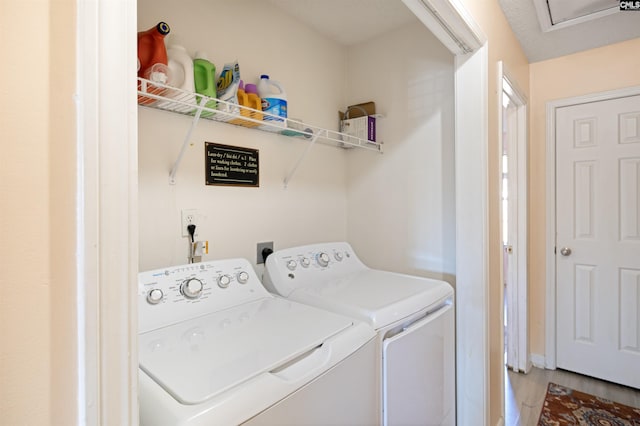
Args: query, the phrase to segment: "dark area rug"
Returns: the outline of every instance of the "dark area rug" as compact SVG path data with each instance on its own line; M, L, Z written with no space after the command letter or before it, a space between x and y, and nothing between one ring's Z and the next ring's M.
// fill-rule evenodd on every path
M640 426L640 408L635 408L601 398L553 383L549 383L541 413L538 422L538 426L580 425L588 426Z

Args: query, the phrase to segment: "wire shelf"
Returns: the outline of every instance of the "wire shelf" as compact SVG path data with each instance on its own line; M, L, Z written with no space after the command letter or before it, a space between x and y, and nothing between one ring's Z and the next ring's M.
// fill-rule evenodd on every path
M336 131L307 124L296 120L286 119L240 105L186 91L138 77L138 104L145 107L163 110L194 117L200 112L199 119L205 119L258 130L287 136L300 138L315 142L332 145L343 148L358 148L382 153L382 146L380 142L374 142L359 138Z

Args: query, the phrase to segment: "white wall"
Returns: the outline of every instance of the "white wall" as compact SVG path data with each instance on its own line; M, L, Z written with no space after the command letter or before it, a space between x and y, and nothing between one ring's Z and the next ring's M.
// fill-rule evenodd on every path
M205 259L241 256L255 262L256 242L275 241L275 248L308 243L348 239L369 265L380 268L452 280L455 268L455 224L453 152L453 57L416 18L415 23L363 44L347 48L326 39L286 15L258 1L231 2L192 0L188 7L171 0L139 0L139 29L148 29L163 19L173 28L167 42L183 44L192 53L204 49L216 66L238 59L244 81L256 80L262 72L283 83L289 96L289 116L332 129L337 128L337 111L352 103L373 100L386 118L379 122L379 139L385 142L383 155L357 150L346 151L321 145L314 147L285 191L282 181L307 145L299 140L202 120L177 174L177 185L169 186L167 176L191 121L175 114L139 108L140 184L140 270L144 270L187 262L187 238L180 236L180 210L195 207L205 216L198 228L199 238L210 241L210 253ZM204 141L256 148L260 150L260 188L206 186L204 182Z
M204 216L197 229L198 238L210 241L210 254L203 259L244 257L255 263L257 241L275 241L275 248L314 242L346 239L346 156L342 149L319 145L314 148L298 170L288 188L284 189L283 180L307 145L303 141L204 120L200 121L178 172L176 186L168 185L168 173L177 156L190 123L189 117L139 107L140 259L140 271L187 262L188 240L180 235L180 209L198 209ZM257 81L262 72L283 83L288 94L289 117L296 117L318 126L337 129L337 111L343 104L345 49L336 43L327 40L260 1L227 2L204 0L194 0L186 3L169 0L139 0L139 30L151 27L163 19L172 27L166 43L183 44L191 54L204 49L219 71L225 62L239 61L242 78L247 82ZM204 175L204 141L260 149L260 188L206 186Z
M349 104L373 100L385 118L378 121L378 140L383 141L384 156L372 158L361 152L350 152L348 163L348 239L365 263L377 268L449 280L453 285L455 270L454 126L453 56L421 23L416 23L349 49L347 63L349 79L347 83Z

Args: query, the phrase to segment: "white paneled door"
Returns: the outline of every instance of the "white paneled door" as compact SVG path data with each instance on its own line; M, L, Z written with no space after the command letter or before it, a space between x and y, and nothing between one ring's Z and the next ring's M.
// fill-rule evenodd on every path
M640 95L564 107L556 109L556 219L557 229L556 268L557 272L556 297L557 367L634 387L640 389L640 112Z

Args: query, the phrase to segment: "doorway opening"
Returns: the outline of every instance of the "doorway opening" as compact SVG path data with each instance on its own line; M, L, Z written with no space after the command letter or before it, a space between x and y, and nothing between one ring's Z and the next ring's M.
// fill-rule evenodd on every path
M85 274L83 299L79 302L95 308L80 313L87 320L78 342L86 355L82 360L84 374L79 379L80 404L87 408L82 414L89 424L105 423L110 419L120 419L119 423L137 424L137 286L129 284L137 281L138 243L136 83L130 78L136 68L131 40L136 31L136 2L95 2L80 0L78 6L79 25L78 30L78 104L82 106L78 140L86 155L78 160L93 179L77 192L83 203L81 223L101 238L94 244L87 244L89 254L79 268ZM459 350L456 365L458 373L458 416L460 424L473 423L489 424L488 368L489 364L488 295L488 254L486 250L488 230L487 186L488 44L471 15L456 2L449 0L414 0L426 12L419 18L455 53L456 175L456 234L464 236L464 244L456 244L457 311L457 342L464 342L465 351ZM95 76L108 73L112 78L100 79ZM97 31L101 28L113 28L117 31ZM117 96L100 96L115 91ZM82 336L92 337L85 342Z
M505 365L514 371L527 372L529 368L527 321L527 100L504 69L503 65L499 64L501 89L500 124L500 187L501 207L500 211L501 225L503 295L504 355Z

